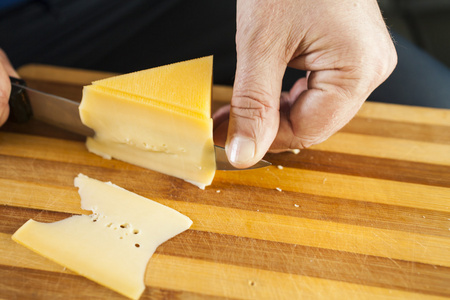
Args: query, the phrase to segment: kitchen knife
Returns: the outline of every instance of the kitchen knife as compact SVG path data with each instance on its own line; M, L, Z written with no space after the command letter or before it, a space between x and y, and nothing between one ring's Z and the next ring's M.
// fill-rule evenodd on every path
M9 101L10 109L10 120L16 122L27 122L31 117L48 124L85 136L94 136L95 132L90 128L82 124L79 113L79 103L68 99L36 90L27 86L24 80L16 78L10 77L11 83L11 92ZM264 160L260 161L251 167L244 169L238 169L231 165L226 155L224 148L215 145L216 161L216 166L217 170L243 170L252 169L269 166L271 163Z

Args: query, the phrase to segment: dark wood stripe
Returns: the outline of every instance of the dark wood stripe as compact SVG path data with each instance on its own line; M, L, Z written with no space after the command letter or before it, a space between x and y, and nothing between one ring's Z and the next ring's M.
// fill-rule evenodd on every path
M1 218L0 225L0 232L10 234L12 235L15 231L19 229L24 223L30 219L32 219L36 221L48 223L53 222L67 218L73 215L67 213L50 211L33 209L16 207L2 205L0 208L0 214Z
M35 89L42 91L62 97L75 101L80 102L82 98L82 94L83 86L77 83L65 82L44 81L41 79L36 80L34 79L27 79L27 85ZM86 82L86 85L91 84L88 82Z
M283 191L283 201L277 201L280 192L275 190L216 181L211 188L202 191L181 180L146 169L120 170L82 165L53 162L43 160L12 157L6 157L0 165L0 178L36 182L36 174L46 174L39 179L38 183L69 187L73 187L73 178L80 172L102 181L110 181L126 189L151 199L155 197L222 207L226 207L252 211L267 212L275 214L351 224L400 231L450 237L450 230L448 230L448 220L450 216L450 212L445 212L375 203L293 192ZM31 167L34 172L28 172Z
M0 265L0 298L5 299L37 300L38 299L46 300L51 299L91 299L96 300L113 299L122 300L127 298L111 290L83 277L74 274L60 273L31 269L6 266ZM219 300L224 298L183 291L168 290L147 286L140 299L145 300L188 299L215 299Z
M84 141L87 139L82 136L44 123L36 120L32 119L25 123L14 123L9 121L5 123L1 128L0 126L0 131L31 135L68 140L77 141Z
M297 245L219 234L193 230L189 230L184 233L173 238L159 247L156 252L161 254L191 258L267 270L348 282L372 286L382 287L435 295L450 296L450 287L448 283L450 279L450 268L419 263L320 248ZM62 215L58 213L44 213L40 211L31 209L21 209L10 207L8 213L22 216L18 218L11 218L0 221L0 230L7 233L11 233L11 228L18 229L27 219L39 217L47 222L53 222L61 219Z
M378 136L404 139L435 143L450 144L450 125L446 126L400 122L371 118L355 117L340 131L344 132Z
M384 158L369 157L365 156L323 151L305 149L296 155L291 153L275 154L268 154L264 157L274 165L281 165L287 167L326 172L372 178L437 186L446 187L450 187L450 176L445 176L450 174L450 166L446 166L406 161Z

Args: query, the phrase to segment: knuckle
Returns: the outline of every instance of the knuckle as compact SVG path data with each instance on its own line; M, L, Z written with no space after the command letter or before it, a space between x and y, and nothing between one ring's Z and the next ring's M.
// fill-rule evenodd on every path
M298 136L295 135L292 139L289 145L290 150L291 149L305 149L317 144L318 144L323 141L318 137L316 136L307 136L309 137L301 136L302 137Z
M379 84L388 78L395 68L397 64L398 60L397 53L393 42L389 39L385 44L381 44L378 48L378 51L374 51L372 59L374 63L374 67L375 77L378 82L377 83Z
M234 94L233 99L231 106L233 115L239 117L254 120L264 120L269 113L274 110L278 110L278 107L274 107L274 104L269 93L265 92L263 90L259 91L253 90L247 90L242 93L238 92Z

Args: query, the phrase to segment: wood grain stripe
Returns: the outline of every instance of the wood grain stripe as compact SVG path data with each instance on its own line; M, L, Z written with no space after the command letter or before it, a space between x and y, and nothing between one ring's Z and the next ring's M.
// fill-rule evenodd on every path
M414 184L339 174L286 168L279 170L275 167L249 171L242 171L232 176L223 172L217 172L213 184L224 182L231 184L243 184L251 186L258 186L268 189L279 189L289 191L331 197L345 198L352 200L363 200L369 202L397 205L422 209L428 209L446 212L450 210L450 194L449 190L441 187L417 185ZM63 161L68 164L73 163L84 165L105 167L124 170L142 170L142 168L115 160L108 161L101 158L84 150L83 143L62 141L39 137L32 137L9 134L0 134L0 144L3 138L7 138L8 142L0 150L0 154L34 158L31 162L35 159L42 159L52 161ZM34 143L27 145L27 138L32 139ZM29 149L32 145L36 145L33 150ZM349 185L353 189L348 189Z
M216 291L222 291L220 296L253 299L307 299L311 298L338 299L372 299L383 297L418 299L426 298L437 299L441 297L381 288L323 279L256 269L192 259L181 258L156 254L154 260L150 261L149 267L151 271L147 273L146 282L169 289L177 289L192 291L200 289L205 294L212 294ZM181 278L190 278L191 280L181 280L167 281L162 278L169 278L175 274Z
M354 117L343 129L342 127L341 132L361 134L372 136L377 136L428 142L446 144L450 144L450 122L444 126L442 125L428 124L408 123L390 120L383 120L371 118Z
M27 268L0 266L0 277L3 279L0 282L0 299L10 299L33 300L40 299L44 300L51 299L75 299L122 300L126 298L112 291L84 278L74 274L52 272ZM147 286L139 300L195 299L216 300L225 298L183 291L166 290ZM77 287L76 294L74 290L66 287ZM24 284L28 287L26 289L22 288Z
M225 173L219 171L212 185L203 191L181 180L114 160L108 161L87 152L82 142L65 141L3 132L8 130L73 140L80 139L47 128L30 123L24 128L0 128L0 276L13 278L5 285L0 281L0 298L68 297L89 282L14 243L9 236L29 218L50 222L78 213L83 213L73 179L79 172L104 181L111 181L129 190L174 208L192 218L195 224L191 229L161 245L150 262L145 280L153 297L209 298L332 298L429 298L450 297L450 177L445 175L450 173L450 111L374 103L365 103L354 119L337 134L327 141L295 156L289 153L266 156L276 164L264 170ZM63 68L32 66L25 78L32 85L76 100L80 99L82 84L110 75ZM215 86L213 90L213 108L230 101L232 89ZM94 293L109 298L102 288L87 287ZM275 165L285 166L280 171ZM8 297L1 293L9 290ZM27 290L13 292L17 288Z
M368 178L356 176L305 170L300 170L286 167L280 170L275 167L271 167L263 169L253 170L246 174L241 176L227 176L220 172L216 173L215 182L226 182L229 184L241 184L249 186L257 186L272 190L281 189L281 192L286 191L332 197L390 205L395 205L428 210L433 210L445 212L450 212L450 190L446 188L413 184L380 179Z
M391 159L433 164L441 164L446 166L450 166L450 145L382 137L370 136L343 132L339 132L326 141L318 145L311 147L311 149L324 151ZM88 159L89 163L100 163L92 158L93 154L88 153L83 143L74 141L66 141L55 139L4 132L0 132L0 142L2 146L0 149L0 154L27 157L43 158L54 161L69 160L68 162L77 162ZM72 157L67 157L67 153L72 153L77 156ZM35 148L30 149L31 145Z
M152 199L173 208L190 217L195 222L191 229L264 240L309 246L397 259L444 266L450 266L450 258L448 254L450 250L450 242L449 238L413 233L406 235L402 232L391 230L358 226L340 223L247 211L186 202L163 199L153 197ZM40 185L1 179L0 186L4 184L10 186L17 185L20 189L15 189L11 192L0 190L0 204L12 205L20 207L48 210L53 210L76 213L80 213L79 200L73 188L59 188L49 185ZM30 191L36 188L41 188L35 197L30 197ZM54 193L51 199L44 195ZM64 196L57 195L57 191L61 191Z
M0 213L2 217L0 224L0 232L12 235L16 231L27 221L30 219L40 222L49 223L61 220L72 216L74 214L44 210L40 210L25 208L2 205L0 208Z
M445 176L445 174L450 174L450 167L431 164L372 157L365 156L314 150L308 149L304 149L299 154L285 153L283 155L275 154L267 154L265 158L276 166L280 165L292 168L334 173L364 177L383 179L405 182L439 186L444 187L450 187L450 176Z
M80 87L89 84L93 81L117 75L117 73L113 73L109 72L86 70L71 68L56 66L52 66L41 64L29 64L19 68L18 73L23 77L27 79L42 82L49 82L65 84L69 84L76 85Z
M36 181L34 174L48 174L33 185L34 192L39 192L43 184L54 186L65 186L74 191L72 179L80 172L88 174L94 178L106 181L110 181L151 199L156 195L161 198L192 202L203 204L247 210L265 212L276 214L329 221L409 232L421 232L425 234L444 236L450 237L449 227L450 211L446 212L408 207L399 207L392 204L373 203L362 201L303 193L277 190L226 182L215 182L212 188L201 191L180 180L144 169L138 171L132 170L100 169L82 165L51 162L43 160L33 160L31 164L27 158L13 157L7 157L0 166L0 172L5 179L20 181L26 181L31 184ZM78 206L78 195L73 192L69 199ZM20 184L11 183L10 187L16 190L23 188ZM149 192L146 182L157 182ZM237 199L236 193L242 196ZM34 172L28 172L31 167Z
M392 138L342 132L338 132L324 142L320 144L312 146L311 149L333 152L367 156L381 158L387 158L414 162L436 164L450 166L450 144L441 144Z
M395 298L410 297L417 298L441 299L438 296L414 293L400 290L376 287L345 282L265 270L210 261L156 253L149 262L145 278L146 286L167 290L180 290L207 295L232 298L272 299L280 297L279 290L283 290L283 299L294 299L300 297L318 297L333 298L338 295L352 298L390 296ZM0 234L0 239L5 246L7 253L15 251L17 259L12 259L6 255L0 255L0 264L8 267L0 267L0 270L11 267L20 268L25 268L58 273L71 273L54 263L34 253L23 253L31 251L16 244L5 234ZM86 280L80 286L94 284ZM44 286L52 286L53 280ZM106 293L106 289L100 289L101 293ZM40 277L40 284L46 278ZM174 280L166 280L170 277ZM20 259L26 257L26 260ZM40 275L49 275L40 273ZM95 293L99 292L98 288Z
M392 289L397 289L425 294L444 295L450 296L450 287L447 283L450 279L450 268L429 265L392 259L324 249L225 235L193 230L189 230L158 247L157 252L165 255L185 257L266 270L348 282ZM29 209L9 208L7 212L21 217L12 217L2 220L0 231L4 233L11 234L24 223L31 218L37 221L52 222L59 220L66 214L48 212ZM404 270L416 270L406 275ZM13 246L12 251L18 251L17 247ZM4 241L5 246L10 241ZM8 227L3 224L8 223ZM9 264L6 260L4 264Z
M214 208L190 203L166 201L156 199L160 202L184 213L192 218L194 222L192 229L230 235L234 235L251 238L293 244L357 253L436 265L450 266L450 259L448 255L450 248L450 242L448 238L413 233L406 235L402 232L324 221L238 210L221 208Z
M365 102L357 115L358 117L375 118L381 120L406 122L407 123L424 124L446 126L450 125L450 113L448 110L432 108L409 106L393 104L370 102ZM25 65L18 69L19 74L24 78L38 83L45 82L52 85L52 88L47 91L52 92L61 85L70 85L77 86L80 91L83 85L89 84L93 81L112 76L117 75L116 73L92 71L63 67L50 66L39 64ZM215 85L213 89L213 100L225 104L230 102L232 94L232 87L220 86Z
M421 124L445 126L449 126L450 122L450 111L446 109L430 108L392 104L371 102L365 102L356 116L361 117L398 122L402 122L414 124Z
M450 287L448 283L450 279L449 268L371 256L319 248L231 236L193 230L189 230L186 234L175 238L161 246L158 252L167 255L179 256L241 266L278 272L366 285L371 286L445 296L450 296ZM416 271L405 276L404 269Z

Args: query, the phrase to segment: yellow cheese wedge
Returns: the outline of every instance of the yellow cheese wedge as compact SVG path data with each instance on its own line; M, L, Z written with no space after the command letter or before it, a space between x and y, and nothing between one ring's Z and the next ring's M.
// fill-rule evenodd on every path
M101 182L80 174L75 180L75 184L79 189L82 208L94 212L90 215L78 215L53 223L43 223L29 220L11 236L15 241L77 273L132 299L138 299L145 289L144 278L147 263L157 247L162 243L189 228L192 222L189 218L170 208L140 196L110 183Z
M209 56L118 76L97 81L83 89L83 96L80 108L81 121L96 132L95 138L87 138L87 150L108 159L114 158L183 179L196 185L203 189L212 182L215 172L215 156L212 132L212 120L210 116L212 79L212 56Z

